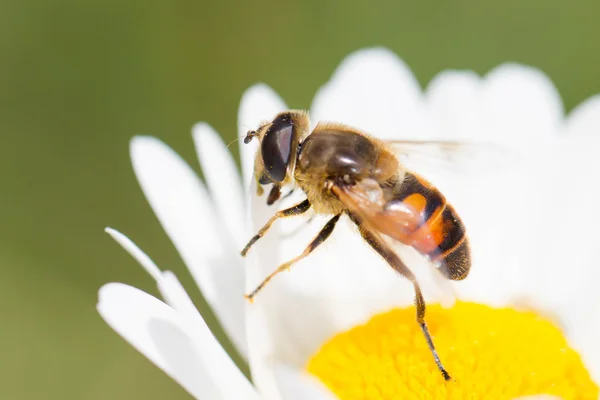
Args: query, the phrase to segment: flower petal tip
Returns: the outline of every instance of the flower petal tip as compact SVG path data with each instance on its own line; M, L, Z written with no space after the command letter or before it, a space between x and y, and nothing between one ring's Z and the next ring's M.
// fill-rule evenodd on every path
M101 286L98 291L98 300L96 305L96 309L105 320L107 316L106 314L107 310L111 310L113 306L117 304L126 297L127 293L141 292L139 289L123 283L117 282L110 282Z
M494 86L506 90L510 89L515 97L525 94L531 96L539 96L538 99L544 99L547 103L547 107L552 107L556 118L562 117L564 113L564 107L559 92L550 77L540 69L530 66L510 62L499 65L488 72L485 77L486 83L490 86Z
M337 76L343 76L348 73L352 73L356 71L361 73L368 72L372 73L379 72L389 73L389 71L401 71L408 74L413 79L412 72L404 60L394 52L384 47L375 47L358 50L346 56L336 69L333 75L334 79Z
M130 157L135 169L137 164L145 161L148 157L152 160L157 152L167 150L172 151L166 144L159 139L155 137L147 135L139 135L133 137L130 141Z
M97 308L106 300L107 296L107 292L111 290L111 286L112 287L116 285L124 285L120 283L110 282L112 283L107 283L101 286L99 290L98 291L98 299Z
M573 109L568 117L566 130L569 135L582 136L594 136L600 138L600 93L587 99L578 105Z
M161 276L160 270L147 254L142 251L132 240L120 232L112 228L108 227L104 230L131 255L157 282Z
M219 145L226 149L226 148L222 143L222 138L211 125L205 122L198 122L192 128L192 135L201 164L203 164L204 158L208 158L208 154L204 154L205 151L212 152ZM202 165L203 172L205 172L208 166ZM219 155L223 157L229 156L228 155Z
M401 61L401 58L393 51L388 48L381 46L374 46L376 47L371 47L357 50L347 55L344 60L340 65L340 67L346 62L351 62L359 60L367 59L374 60L389 60L394 62Z
M154 137L150 135L134 135L130 140L130 148L132 148L135 146L143 145L148 143L160 141Z
M212 134L216 133L210 124L209 124L205 122L199 122L195 124L194 124L192 128L192 133L194 137L195 137L207 134Z
M240 130L255 128L254 124L258 122L257 118L264 120L272 118L277 112L284 111L287 107L279 95L269 86L263 83L258 83L251 86L243 93L240 104L238 119L241 123ZM248 123L248 120L254 120L251 126L246 127L242 124Z
M429 83L425 91L428 97L434 97L440 92L447 92L452 95L455 95L464 91L466 87L477 86L481 79L477 73L471 70L446 70L437 74Z
M250 98L257 96L270 96L279 97L277 93L267 84L262 82L259 82L252 85L246 89L242 95L241 103Z

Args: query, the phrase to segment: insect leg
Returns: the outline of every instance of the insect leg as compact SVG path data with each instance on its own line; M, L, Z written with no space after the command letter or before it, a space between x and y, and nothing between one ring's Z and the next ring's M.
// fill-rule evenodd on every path
M306 200L298 204L287 209L282 210L275 213L259 231L248 243L241 252L241 256L245 256L253 244L265 234L271 226L277 219L282 218L299 215L305 212L310 208L310 204L308 200Z
M282 264L273 272L269 275L249 294L245 296L248 300L252 301L253 297L276 275L281 272L289 269L293 264L309 255L312 251L325 241L330 235L340 217L340 213L330 219L312 241L300 255Z
M450 375L443 366L435 348L434 344L424 319L426 310L425 302L422 293L415 276L390 247L377 236L364 227L359 224L357 218L351 217L359 226L361 234L365 240L374 250L378 252L393 269L412 282L415 292L415 302L417 314L417 321L424 335L435 362L443 377L447 381L451 379Z
M268 196L267 201L267 205L271 205L277 201L280 198L281 194L281 187L277 184L273 184L273 186Z

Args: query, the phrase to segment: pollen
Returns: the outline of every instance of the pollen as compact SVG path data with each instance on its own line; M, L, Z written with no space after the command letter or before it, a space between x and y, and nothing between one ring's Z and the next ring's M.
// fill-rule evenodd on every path
M553 395L565 399L598 399L599 390L577 354L568 344L561 331L548 320L533 312L518 311L510 308L496 308L474 303L458 302L451 308L443 308L438 305L428 305L426 320L442 363L453 379L446 382L437 368L421 330L415 320L415 307L396 309L376 316L366 323L339 334L324 344L308 362L307 369L324 383L340 400L439 399L508 399L529 395Z

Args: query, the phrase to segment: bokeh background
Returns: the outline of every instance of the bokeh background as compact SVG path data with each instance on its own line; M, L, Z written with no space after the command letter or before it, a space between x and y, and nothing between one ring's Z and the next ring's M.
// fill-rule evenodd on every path
M208 121L229 141L235 137L237 108L242 91L257 81L267 82L293 107L309 107L314 91L324 83L345 54L365 46L384 45L398 53L410 66L423 86L442 68L471 69L483 74L501 62L514 61L542 68L556 84L568 110L600 89L600 2L548 0L485 2L479 0L423 1L217 1L181 0L154 3L140 0L54 0L0 0L0 399L187 399L188 395L106 326L95 311L98 288L107 281L123 281L155 294L152 279L102 231L109 224L129 234L163 268L177 272L201 309L205 307L184 266L143 197L129 163L128 142L133 134L148 133L165 140L198 171L189 129L196 121Z

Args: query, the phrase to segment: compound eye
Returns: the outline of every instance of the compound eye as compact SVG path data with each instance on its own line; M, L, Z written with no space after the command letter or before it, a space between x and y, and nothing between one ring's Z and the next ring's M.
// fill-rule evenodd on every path
M277 117L273 122L265 134L261 144L261 153L266 171L273 181L277 182L281 182L285 180L287 169L291 161L292 153L292 146L294 139L294 126L289 114L284 114Z

